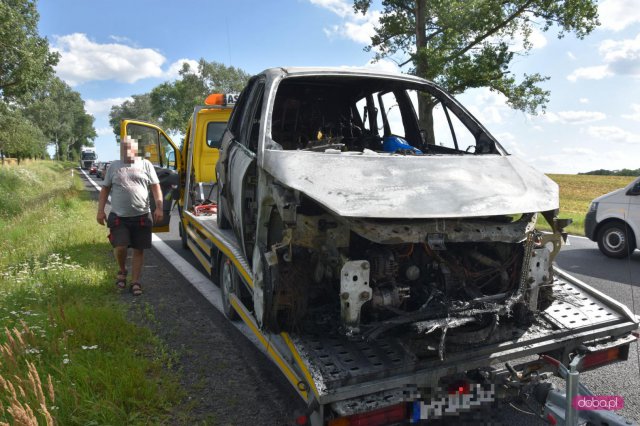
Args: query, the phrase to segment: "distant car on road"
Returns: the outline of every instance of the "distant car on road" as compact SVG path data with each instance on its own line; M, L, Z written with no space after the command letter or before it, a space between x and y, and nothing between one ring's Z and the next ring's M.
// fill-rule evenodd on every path
M97 170L99 166L99 163L94 163L94 164L90 166L89 170L89 174L92 175L96 174Z
M625 258L632 254L636 248L640 246L640 178L638 178L625 187L599 197L593 200L586 215L585 222L585 235L590 239L597 242L600 250L608 257L617 258Z
M99 168L97 169L96 174L96 178L104 179L106 175L107 170L110 164L110 162L103 162L105 163L101 163Z

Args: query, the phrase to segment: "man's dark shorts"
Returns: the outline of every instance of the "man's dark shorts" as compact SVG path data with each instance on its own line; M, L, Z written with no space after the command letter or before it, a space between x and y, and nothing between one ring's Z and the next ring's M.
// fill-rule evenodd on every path
M150 212L144 215L131 217L120 217L111 212L107 219L107 225L111 231L108 237L113 247L131 247L135 249L148 249L152 247L152 220Z

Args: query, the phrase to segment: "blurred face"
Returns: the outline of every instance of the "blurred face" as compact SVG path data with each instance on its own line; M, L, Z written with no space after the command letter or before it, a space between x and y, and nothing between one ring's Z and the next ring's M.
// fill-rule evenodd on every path
M138 148L138 144L136 140L129 138L131 137L126 137L121 143L121 153L122 161L126 163L133 163L137 154Z

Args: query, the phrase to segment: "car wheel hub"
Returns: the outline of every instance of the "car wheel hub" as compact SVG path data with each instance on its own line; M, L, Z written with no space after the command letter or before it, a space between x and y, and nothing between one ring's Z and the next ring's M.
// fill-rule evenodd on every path
M607 248L611 251L620 251L624 247L625 241L625 237L624 233L619 230L613 230L605 235L604 242Z

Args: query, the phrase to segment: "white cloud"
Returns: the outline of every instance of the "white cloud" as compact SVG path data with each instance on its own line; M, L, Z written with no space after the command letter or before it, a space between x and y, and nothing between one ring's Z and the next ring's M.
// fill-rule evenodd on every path
M634 111L630 114L628 114L622 115L623 118L635 121L640 121L640 104L632 104L631 106L631 110Z
M597 50L605 64L575 69L566 79L576 82L579 79L588 79L597 80L616 75L625 75L640 78L640 33L634 39L614 40L609 39L601 42Z
M602 65L598 66L584 67L574 70L567 78L567 79L574 82L581 79L599 80L614 74L608 69L610 68L606 65Z
M632 133L615 126L590 126L587 130L587 134L592 137L602 140L611 142L634 143L640 143L640 134Z
M393 73L397 73L401 72L399 66L394 62L386 59L382 59L376 62L370 60L364 67L380 71Z
M601 43L599 47L599 52L603 58L605 63L607 63L610 71L616 74L640 77L640 34L634 39L627 39L618 41L610 40L606 40Z
M587 104L591 101L587 98L580 98L579 101L582 104Z
M162 77L164 73L161 67L165 61L165 57L153 49L147 48L134 48L123 44L111 43L100 44L90 40L85 34L79 33L55 37L51 48L61 54L60 61L56 68L57 74L70 85L74 86L92 80L116 80L128 83L133 83L141 79L152 77Z
M85 101L85 108L87 112L95 117L101 115L105 115L109 113L113 105L119 105L128 100L132 100L132 97L118 97L116 98L111 98L103 99L99 100L89 99Z
M600 3L598 8L600 20L603 28L618 31L622 30L632 24L640 22L640 9L637 0L605 0Z
M592 156L598 154L592 149L580 147L569 147L567 148L563 148L560 152L567 154L585 156Z
M378 23L381 13L377 11L369 11L366 16L358 15L352 13L350 16L344 17L345 21L338 25L334 25L328 28L323 29L324 33L330 38L344 38L363 44L367 45L371 43L371 38L375 33L375 27Z
M493 124L500 124L504 122L504 116L513 114L513 110L508 106L506 97L500 93L490 91L489 89L484 88L482 89L474 89L467 91L464 95L459 97L467 108L480 122L486 125Z
M134 44L132 40L127 37L124 36L110 35L109 38L110 39L122 44L126 43L129 44Z
M606 114L601 112L593 111L562 111L557 113L562 123L569 124L582 124L602 120L606 118Z
M96 129L97 136L109 136L113 134L113 128L111 127L101 127Z
M318 6L329 10L339 16L343 18L353 15L355 13L353 9L352 4L344 0L308 0L313 4Z
M529 116L532 121L541 121L552 124L583 124L602 120L606 118L606 114L598 111L564 111L556 112L548 111L538 116Z
M570 51L567 52L567 57L572 60L576 60L577 59L574 53Z

